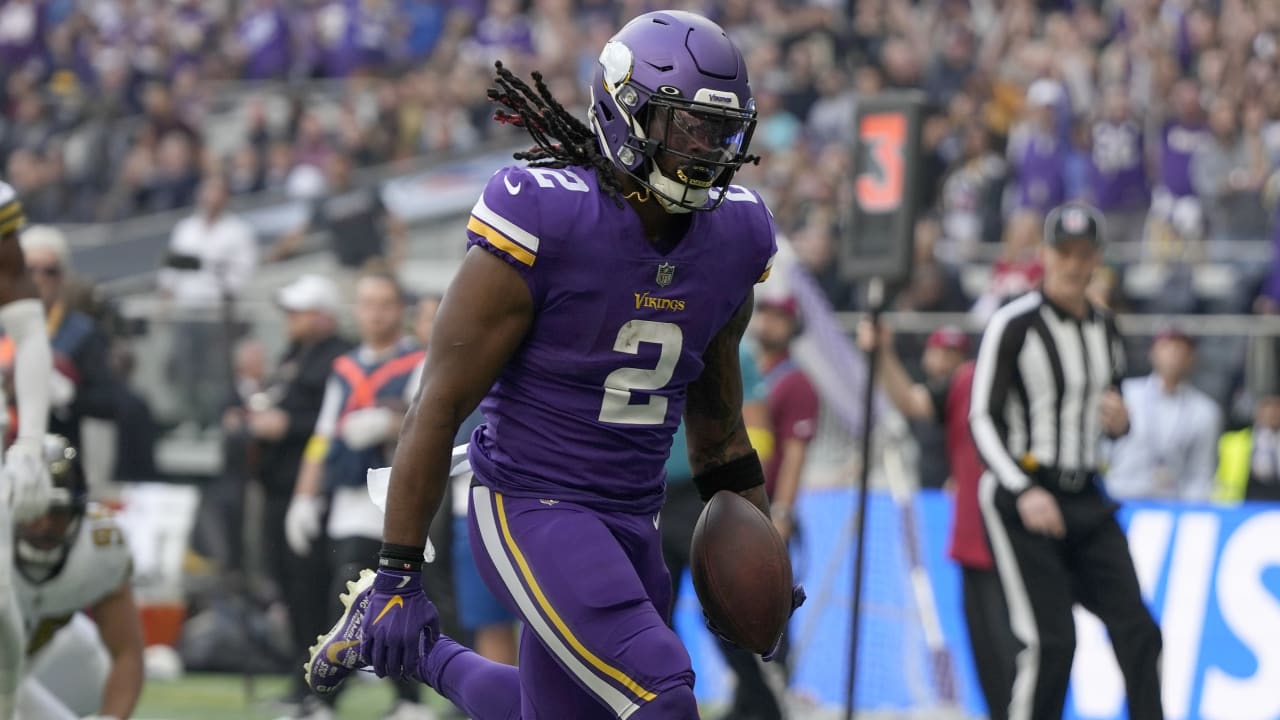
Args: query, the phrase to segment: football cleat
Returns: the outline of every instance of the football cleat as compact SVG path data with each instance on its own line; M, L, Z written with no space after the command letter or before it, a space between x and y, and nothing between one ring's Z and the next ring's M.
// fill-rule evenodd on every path
M303 666L306 684L316 693L327 694L335 691L350 674L367 665L359 652L362 639L362 621L368 605L375 574L372 570L366 569L361 571L359 579L346 585L347 593L338 596L344 607L344 612L329 633L317 637L317 643L308 650L308 662Z

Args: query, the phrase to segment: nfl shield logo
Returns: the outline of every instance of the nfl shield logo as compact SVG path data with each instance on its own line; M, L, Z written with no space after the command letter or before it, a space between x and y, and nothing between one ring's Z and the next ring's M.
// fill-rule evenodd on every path
M1087 230L1088 224L1088 216L1082 209L1074 207L1069 207L1063 212L1062 219L1063 229L1067 232L1073 234L1082 234Z
M659 287L666 287L672 282L675 270L675 266L669 263L662 263L657 267L656 282Z

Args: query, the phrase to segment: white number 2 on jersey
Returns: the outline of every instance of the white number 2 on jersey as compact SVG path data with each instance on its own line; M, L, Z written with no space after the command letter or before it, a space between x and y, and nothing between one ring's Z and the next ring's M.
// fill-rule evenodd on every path
M590 188L579 176L565 169L541 168L527 168L527 172L532 175L539 186L545 188L552 188L557 185L566 190L578 192L589 192Z
M615 340L614 351L636 355L641 342L660 344L660 358L653 369L621 368L610 373L604 381L604 395L599 416L601 422L632 425L657 425L665 422L668 406L667 397L650 396L645 404L630 404L632 391L649 391L661 389L671 380L682 348L683 336L680 327L673 323L642 320L631 320L622 326Z

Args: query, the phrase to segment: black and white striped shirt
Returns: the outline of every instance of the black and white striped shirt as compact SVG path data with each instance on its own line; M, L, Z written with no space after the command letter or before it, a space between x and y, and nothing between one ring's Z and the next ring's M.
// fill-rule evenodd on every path
M1047 468L1065 472L1097 470L1102 432L1098 418L1100 396L1109 387L1120 385L1125 363L1123 345L1111 315L1090 306L1087 316L1080 320L1053 304L1039 292L1031 292L1007 304L993 315L982 337L973 380L970 421L973 438L985 464L1004 487L1017 494L1031 485L1027 468Z

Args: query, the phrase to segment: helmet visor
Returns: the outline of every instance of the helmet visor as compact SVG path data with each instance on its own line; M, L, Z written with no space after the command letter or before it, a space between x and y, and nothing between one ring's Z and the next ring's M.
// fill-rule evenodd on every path
M660 142L659 165L665 174L695 187L711 187L725 169L735 169L742 163L742 155L755 120L754 112L703 104L675 104L654 98L650 105L650 116L647 131L649 139Z

